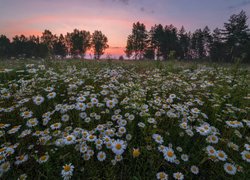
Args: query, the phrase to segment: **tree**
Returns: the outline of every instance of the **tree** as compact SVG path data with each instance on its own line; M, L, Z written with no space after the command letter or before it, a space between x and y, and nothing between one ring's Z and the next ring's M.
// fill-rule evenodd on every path
M101 55L103 55L106 48L107 49L109 47L107 43L108 41L107 37L100 31L95 31L92 35L92 39L91 44L94 51L94 58L96 59L100 59Z
M53 55L53 45L55 41L56 37L56 36L52 34L52 32L46 29L42 34L41 38L41 42L46 45L48 50L49 50L49 54L50 56Z
M53 49L54 55L58 56L65 57L67 53L67 49L65 43L65 39L63 35L61 33L59 37L60 38L56 37L56 40L53 45Z
M247 24L247 20L248 18L245 12L243 11L242 11L238 14L234 14L232 15L227 23L224 23L224 28L222 31L226 45L227 54L227 58L231 61L235 58L241 57L242 54L246 52L243 51L249 40L249 29Z
M137 22L138 23L133 23L133 25L132 34L128 36L126 50L125 49L126 54L130 56L134 55L134 58L137 59L142 59L143 57L144 52L147 46L147 38L148 36L145 25L143 23Z
M224 52L224 43L222 41L222 37L220 29L216 28L213 32L212 36L212 40L210 46L210 54L211 60L216 62L221 61L222 61L224 57L223 58Z
M5 58L9 56L10 54L10 40L4 35L0 35L0 58Z
M26 57L27 49L26 45L28 40L24 35L17 36L17 34L14 38L13 36L13 40L11 46L11 52L13 56L17 57L21 56L22 57Z
M179 38L178 44L178 48L177 52L179 57L181 58L179 59L183 59L187 58L188 54L189 46L190 42L190 38L189 38L188 34L183 26L182 26L178 34Z
M66 37L67 45L68 48L70 53L75 56L81 55L79 56L84 57L88 49L90 49L91 45L91 36L90 32L83 30L73 29L75 30L71 33L67 33Z
M156 55L156 59L159 60L159 59L162 54L161 53L161 49L163 48L161 48L163 44L164 34L164 30L162 25L160 24L158 25L156 25L152 27L151 28L150 33L149 31L150 40L152 44Z

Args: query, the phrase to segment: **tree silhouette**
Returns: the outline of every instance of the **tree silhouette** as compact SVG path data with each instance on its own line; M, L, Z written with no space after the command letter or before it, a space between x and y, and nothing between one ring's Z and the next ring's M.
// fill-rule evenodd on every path
M11 47L10 40L4 35L0 35L0 58L5 58L9 56L10 56L10 45Z
M148 36L145 25L142 23L138 22L133 24L132 34L128 36L127 44L126 49L125 51L128 56L130 56L134 55L135 59L142 59L143 57L144 52L147 46L147 38Z
M90 49L91 45L91 36L90 32L83 30L73 29L75 30L71 33L67 33L66 37L67 43L67 44L69 51L72 55L76 57L79 56L84 57L86 53L87 50Z
M110 46L107 44L108 40L106 36L100 31L95 31L92 35L92 39L91 44L94 51L94 58L96 59L100 59L101 55L103 55L105 50L106 49Z
M247 24L247 19L248 19L245 12L243 11L242 11L238 14L234 14L232 15L227 23L224 23L224 28L226 28L222 30L222 34L223 34L226 45L227 56L228 60L232 61L234 57L235 58L240 57L244 52L244 48L247 44L249 40L249 31L250 31Z

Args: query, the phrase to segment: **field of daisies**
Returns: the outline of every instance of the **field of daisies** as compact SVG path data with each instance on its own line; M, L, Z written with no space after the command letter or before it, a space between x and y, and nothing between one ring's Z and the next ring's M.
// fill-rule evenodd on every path
M169 62L127 62L47 61L35 61L31 63L17 62L0 63L0 179L51 179L121 179L126 180L181 179L248 179L250 175L250 81L249 68L235 65L212 65Z

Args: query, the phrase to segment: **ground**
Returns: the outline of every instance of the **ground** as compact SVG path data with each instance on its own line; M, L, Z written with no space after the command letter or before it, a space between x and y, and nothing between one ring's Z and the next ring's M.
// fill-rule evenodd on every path
M157 179L184 179L247 179L250 175L250 135L249 104L250 95L249 66L234 64L216 64L172 61L168 62L142 61L127 61L47 60L9 60L0 62L0 175L2 179L63 179Z

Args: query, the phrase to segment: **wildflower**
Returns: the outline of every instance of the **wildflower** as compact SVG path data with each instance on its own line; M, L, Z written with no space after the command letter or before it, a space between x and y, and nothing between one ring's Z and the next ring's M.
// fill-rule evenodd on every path
M156 175L157 179L162 180L168 180L168 175L166 173L162 172L158 172Z
M35 96L34 98L33 96L33 101L36 105L40 105L44 102L44 98L41 96Z
M185 179L184 178L184 175L180 172L175 173L173 175L174 179L181 180Z
M236 170L237 170L235 166L233 164L229 163L225 163L224 165L224 169L227 173L231 175L235 175L236 174Z
M248 162L250 162L250 152L245 150L246 151L241 152L242 158L244 160Z
M126 145L124 141L122 140L115 140L112 144L112 150L116 155L120 155L123 154L124 150L126 149Z
M176 154L175 156L173 149L168 147L166 147L163 153L164 153L164 158L168 161L172 163L173 163L176 158Z
M98 160L100 161L104 161L106 158L106 153L102 151L100 151L97 155Z
M73 174L74 166L70 163L71 164L67 164L63 166L63 171L62 169L61 174L64 179L65 180L67 180L71 178Z
M106 105L108 108L113 109L111 108L115 107L116 104L114 100L107 100Z
M18 165L23 163L27 161L28 160L28 156L29 155L25 154L17 157L16 158L15 164Z
M47 162L49 158L49 155L46 154L46 155L41 156L38 160L39 163L41 164Z
M219 160L224 161L227 159L227 156L224 151L223 151L220 150L216 152L216 155Z
M197 175L199 172L199 168L197 166L193 165L193 167L192 165L190 169L192 173Z
M69 135L65 138L64 139L64 143L67 145L74 144L76 139L75 136L71 135Z
M21 113L21 116L26 119L27 118L28 118L32 117L33 113L32 111L25 111Z
M1 172L5 172L9 171L10 167L10 162L9 161L2 163L0 166L0 174Z
M152 136L155 141L160 144L162 144L164 142L162 136L161 136L158 134L153 134Z
M132 153L134 158L139 157L140 153L140 152L139 148L135 148L137 149L133 148L133 153Z
M52 99L55 98L56 94L55 92L52 92L48 94L47 97L48 99Z

